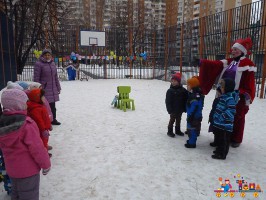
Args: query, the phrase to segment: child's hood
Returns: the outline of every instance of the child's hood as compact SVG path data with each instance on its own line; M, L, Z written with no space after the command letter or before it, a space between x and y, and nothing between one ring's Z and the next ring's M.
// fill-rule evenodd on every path
M11 113L5 113L1 116L0 121L0 146L4 145L6 146L10 146L15 145L20 136L18 133L21 127L25 124L26 118L26 112L22 112L24 113L9 114Z
M34 109L43 107L45 105L36 102L28 101L27 104L28 108L27 109L29 113Z

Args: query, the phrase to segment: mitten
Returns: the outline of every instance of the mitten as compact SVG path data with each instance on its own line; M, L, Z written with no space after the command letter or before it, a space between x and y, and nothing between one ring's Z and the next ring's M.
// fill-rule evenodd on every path
M47 175L49 173L50 169L50 168L46 169L42 169L42 173L43 175Z
M249 94L247 93L244 94L245 98L245 102L246 106L249 106L251 102L251 99Z
M48 130L44 130L42 133L42 135L44 138L48 138L49 136L50 135Z

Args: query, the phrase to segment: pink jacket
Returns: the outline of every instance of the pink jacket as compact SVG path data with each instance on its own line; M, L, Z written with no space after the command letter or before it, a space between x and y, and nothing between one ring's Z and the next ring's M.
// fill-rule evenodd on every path
M0 147L2 151L4 156L6 169L9 176L13 178L24 178L32 176L39 173L41 169L47 169L51 167L50 159L41 139L39 134L39 130L35 122L31 118L26 115L26 111L19 111L13 112L4 110L2 117L0 119Z

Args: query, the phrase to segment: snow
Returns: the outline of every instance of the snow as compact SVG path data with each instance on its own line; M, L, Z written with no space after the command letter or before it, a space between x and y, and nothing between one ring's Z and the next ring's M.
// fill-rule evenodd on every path
M208 116L214 96L214 90L205 98L204 116L201 134L198 140L196 149L186 149L184 145L188 136L171 138L166 135L169 118L165 106L165 95L170 83L158 80L133 80L127 79L97 80L89 79L89 81L65 81L61 83L62 87L61 101L57 103L58 119L63 124L55 127L51 134L50 143L53 147L52 169L47 176L41 176L40 200L80 200L95 199L99 200L110 199L121 200L128 199L133 200L137 199L150 200L203 200L218 199L213 191L220 187L218 179L220 177L233 179L233 175L240 174L249 182L254 182L261 185L262 190L266 188L266 145L265 100L256 98L246 117L246 124L244 140L242 145L235 149L231 148L226 160L213 160L211 156L214 149L208 145L213 139L212 133L208 133ZM135 101L136 111L128 110L124 112L111 106L111 102L116 94L116 87L120 85L130 85L132 89L131 96ZM3 190L3 186L0 183L0 200L10 199ZM185 113L182 118L182 130L185 131L186 123ZM266 199L265 191L256 199ZM254 199L253 195L248 193L245 199ZM237 192L233 199L242 199ZM237 183L231 183L234 188Z

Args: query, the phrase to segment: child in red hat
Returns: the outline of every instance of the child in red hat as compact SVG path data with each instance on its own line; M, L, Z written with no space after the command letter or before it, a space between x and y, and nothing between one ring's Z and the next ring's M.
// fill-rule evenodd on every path
M181 81L181 77L179 73L177 73L172 76L170 88L167 90L165 103L166 103L167 112L170 114L170 118L168 126L168 130L167 135L170 137L175 137L176 133L176 135L184 136L184 132L181 132L180 126L182 114L184 112L186 112L186 102L188 97L188 93L186 89L182 86ZM175 129L175 134L174 134L173 130L173 126L175 122L176 124Z
M42 99L44 96L44 90L40 89L33 89L28 93L29 101L27 102L28 108L28 114L36 123L38 127L40 132L40 136L46 149L49 150L48 148L49 134L49 130L51 130L52 129L50 119L46 108L44 104ZM49 156L53 155L49 153Z

